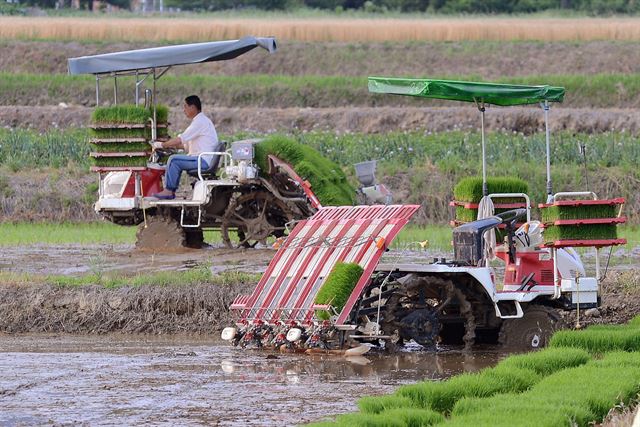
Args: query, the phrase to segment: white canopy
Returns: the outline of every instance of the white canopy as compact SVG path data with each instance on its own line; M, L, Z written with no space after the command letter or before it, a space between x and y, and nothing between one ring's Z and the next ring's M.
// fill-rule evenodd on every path
M239 40L221 41L168 46L119 52L68 59L69 74L99 74L139 70L198 63L233 59L257 47L261 47L271 53L276 51L276 43L275 38L269 37L262 38L246 37Z

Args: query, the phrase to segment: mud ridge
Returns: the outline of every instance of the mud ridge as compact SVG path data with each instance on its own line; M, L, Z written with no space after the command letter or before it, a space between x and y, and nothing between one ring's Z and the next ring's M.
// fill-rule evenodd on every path
M73 288L49 285L18 286L4 285L0 294L0 333L52 332L101 334L111 332L161 334L189 333L194 334L213 334L232 323L228 308L237 294L250 292L256 284L238 284L221 286L202 284L193 286L159 286L147 285L136 287L105 288L97 285Z

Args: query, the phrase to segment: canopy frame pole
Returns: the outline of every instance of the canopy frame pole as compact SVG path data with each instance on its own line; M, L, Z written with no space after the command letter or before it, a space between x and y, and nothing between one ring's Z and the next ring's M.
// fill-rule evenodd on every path
M544 111L545 128L546 148L546 167L547 181L546 185L547 195L547 203L553 202L552 183L550 163L551 163L550 156L550 137L549 114L550 106L548 101L546 99L541 105Z
M140 101L140 97L139 90L140 87L145 81L149 75L149 73L148 72L144 74L144 77L140 80L138 80L139 78L138 70L136 70L136 82L135 89L136 105L139 105Z
M117 79L117 75L113 75L114 89L114 105L117 105L118 103L118 90Z
M481 133L482 155L482 173L483 185L482 183L483 196L488 196L488 191L486 171L486 158L485 135L485 104L484 100L479 100L476 98L474 98L477 107L481 114Z
M100 105L100 76L97 74L95 75L96 79L96 107L99 107Z
M153 89L152 98L153 112L152 135L153 139L155 139L157 135L157 115L156 90L156 85L157 79L160 77L156 77L156 70L157 69L153 68Z
M138 106L139 104L139 70L136 70L135 73L135 105Z

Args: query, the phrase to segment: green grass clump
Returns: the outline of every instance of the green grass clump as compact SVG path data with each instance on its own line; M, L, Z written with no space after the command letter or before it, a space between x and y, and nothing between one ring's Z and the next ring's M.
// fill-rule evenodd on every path
M569 225L565 226L546 226L543 233L543 238L545 242L552 242L558 240L587 240L610 239L617 239L617 228L615 224L594 224L588 225L573 226Z
M460 180L454 188L454 197L457 201L477 203L483 198L482 183L482 177L469 177ZM528 184L521 179L514 177L491 177L487 179L487 186L489 194L496 193L523 193L528 194L529 190ZM496 199L494 203L498 202ZM519 198L517 201L521 201ZM503 202L507 202L505 199Z
M428 381L402 387L397 391L398 395L410 398L416 406L433 410L445 414L450 412L458 400L467 397L487 397L499 393L520 392L530 387L540 379L540 375L526 369L499 366L492 369L485 370L480 373L458 375L446 381L438 382Z
M614 205L586 205L582 206L552 206L541 209L541 217L543 223L549 223L558 220L587 219L604 218L613 218L617 217L617 212L618 206Z
M136 142L134 143L116 143L96 144L92 144L92 151L104 153L129 152L146 152L151 150L151 146L145 142Z
M137 156L135 157L113 157L93 158L93 165L100 167L147 167L148 157L146 156Z
M550 343L550 347L569 347L580 348L592 353L600 354L611 351L640 351L640 328L634 327L626 327L622 326L617 329L610 329L606 330L589 327L584 330L573 331L569 330L559 331L552 336Z
M640 366L630 364L623 367L614 365L620 360L620 355L616 354L611 357L607 355L600 361L592 361L578 367L561 370L545 378L526 392L519 394L512 393L504 395L499 395L486 399L461 399L453 410L451 420L444 425L451 426L465 425L526 426L586 426L595 421L600 421L608 413L610 409L620 402L628 403L640 390Z
M519 355L514 355L507 358L501 362L498 366L503 368L512 367L531 370L543 376L546 376L562 369L578 366L587 363L591 358L588 352L582 349L576 348L566 348L560 347L558 348L547 348L540 351Z
M311 183L312 189L323 205L353 205L355 196L355 190L348 182L344 173L336 163L324 157L313 148L299 143L293 139L279 135L274 135L255 145L255 156L256 162L263 174L268 170L268 161L267 156L271 154L291 164L296 173Z
M148 124L149 118L153 118L153 110L140 106L128 104L123 104L104 107L96 107L91 116L91 121L94 125L115 124ZM157 124L163 124L167 123L168 117L168 107L160 105L158 105L156 109Z
M325 305L325 304L333 306L338 313L342 310L364 270L361 266L355 263L348 263L338 262L333 268L327 277L325 282L320 289L315 299L315 304ZM321 320L329 320L329 312L317 310L316 316Z
M397 408L375 414L369 413L359 413L347 414L338 416L334 425L343 426L366 427L417 427L434 425L444 421L444 417L439 413L426 409L404 408Z
M412 402L409 398L396 395L385 395L381 396L367 396L358 400L358 407L362 413L380 413L389 409L404 408L408 408L412 406Z

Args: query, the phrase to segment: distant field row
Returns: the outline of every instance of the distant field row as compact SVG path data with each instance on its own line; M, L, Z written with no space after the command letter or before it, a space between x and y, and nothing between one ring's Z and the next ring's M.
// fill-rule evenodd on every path
M201 41L240 38L247 35L264 36L275 36L285 40L316 41L377 41L422 40L458 41L463 40L535 40L548 41L571 40L640 40L640 18L511 18L482 16L469 18L446 18L418 19L411 17L401 19L397 18L359 19L334 17L305 19L280 17L268 19L250 18L173 18L169 19L155 18L122 18L6 17L0 17L0 38L19 39L91 40Z
M299 42L278 39L278 51L271 56L260 50L255 50L230 61L221 61L180 67L170 71L171 75L199 74L206 75L236 75L255 74L288 75L359 76L371 75L434 76L476 75L487 79L493 79L508 76L520 76L611 73L624 74L635 72L640 61L640 50L635 42L613 41L556 42L520 41L471 41L449 42L432 41L364 42ZM0 69L7 73L67 74L67 58L154 47L177 42L140 41L136 42L101 42L0 40Z
M481 146L479 132L454 131L437 133L399 132L383 134L338 134L327 132L300 132L292 135L295 139L316 149L325 156L338 163L355 183L353 163L375 159L380 161L378 178L393 190L396 200L424 206L414 218L416 224L445 224L452 218L449 203L454 185L463 177L479 175L481 171ZM96 218L91 206L95 200L97 188L94 174L89 173L89 148L87 131L54 131L41 134L31 131L12 131L0 129L0 201L0 219L17 221L32 220L64 221ZM623 210L631 223L640 223L640 195L638 191L640 180L640 147L635 136L625 132L609 132L591 135L555 132L552 143L552 178L555 191L592 190L601 198L624 197L628 200ZM544 132L531 135L509 132L488 132L487 137L487 171L490 176L516 175L529 183L529 193L535 203L545 200L545 153ZM586 168L578 149L580 142L586 146ZM257 134L230 135L231 140ZM35 189L30 184L35 181L43 183Z
M196 93L206 100L212 100L208 105L235 107L266 107L275 108L298 107L375 106L416 106L453 105L449 102L380 95L373 95L368 92L366 77L257 75L225 76L195 75L180 76L166 75L160 82L160 102L177 107L187 94ZM640 73L627 74L567 75L543 75L523 77L504 77L493 80L500 83L525 84L548 84L566 87L567 93L563 105L568 107L631 108L640 108ZM83 76L0 73L0 105L57 105L61 102L83 105L95 105L95 81L92 76ZM133 80L119 79L119 102L133 102ZM113 87L103 81L101 96L103 102L113 100ZM477 76L439 76L452 79L471 80L482 80Z

